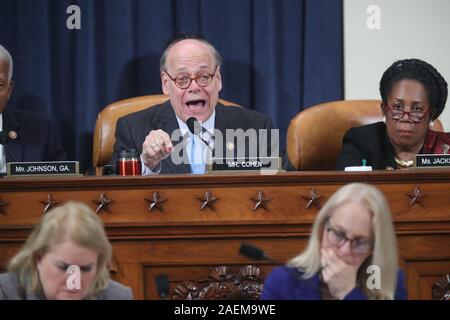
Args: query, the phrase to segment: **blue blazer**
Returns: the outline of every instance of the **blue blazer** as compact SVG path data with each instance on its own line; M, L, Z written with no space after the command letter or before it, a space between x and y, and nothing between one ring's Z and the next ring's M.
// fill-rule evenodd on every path
M262 293L260 297L261 300L321 300L320 285L320 279L318 274L310 279L302 279L301 277L302 273L295 268L284 266L273 269L265 281ZM399 271L396 291L395 296L395 300L402 300L407 299L407 293L404 284L404 273ZM361 289L355 288L343 298L346 300L366 300L368 299Z
M8 136L13 133L17 136L13 139L9 138L5 148L6 162L17 162L50 161L66 160L66 154L61 144L61 140L59 135L48 118L38 113L6 107L3 113L3 130Z

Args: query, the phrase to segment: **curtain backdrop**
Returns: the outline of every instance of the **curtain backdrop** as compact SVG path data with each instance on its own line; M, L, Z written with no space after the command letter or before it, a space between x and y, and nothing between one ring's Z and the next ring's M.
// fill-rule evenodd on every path
M9 106L38 111L47 115L60 125L64 143L71 159L80 161L83 172L92 166L92 136L97 114L102 108L113 101L134 96L161 93L159 73L159 58L165 44L174 34L181 31L202 34L217 48L224 58L222 70L223 82L221 97L267 114L281 130L280 135L284 146L286 132L290 119L303 109L322 102L343 99L343 70L342 1L334 0L77 0L0 0L0 43L10 51L14 60L14 77L16 86ZM66 28L67 6L75 4L81 8L81 30L70 30Z

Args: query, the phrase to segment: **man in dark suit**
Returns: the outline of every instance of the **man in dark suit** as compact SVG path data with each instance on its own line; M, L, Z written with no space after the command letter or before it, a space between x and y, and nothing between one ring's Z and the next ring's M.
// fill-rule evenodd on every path
M13 71L13 61L10 54L4 47L0 45L0 150L0 174L6 172L6 163L10 162L35 161L42 161L65 160L65 152L60 143L59 137L54 130L49 119L39 114L29 112L20 110L6 108L6 104L10 97L13 90L14 82L11 80Z
M224 157L228 154L238 155L241 149L258 145L254 156L278 156L278 136L273 138L277 141L271 146L272 121L260 112L238 107L226 107L218 102L219 95L222 85L220 68L222 60L220 55L214 47L206 40L197 36L187 35L182 35L169 42L160 60L160 73L163 92L168 95L170 100L160 105L123 117L118 121L116 131L116 141L112 163L116 160L119 152L123 150L136 149L140 155L144 174L173 173L204 173L204 167L197 171L193 165L199 158L203 161L206 156L204 152L198 152L199 145L208 153L208 147L216 158L218 153ZM265 151L259 141L247 142L226 136L226 129L242 129L241 133L251 129L268 129L267 142L269 146ZM188 118L196 118L202 125L201 131L207 135L201 139L193 134L189 139ZM223 141L214 140L214 147L210 147L210 136L217 137L212 132L223 132ZM181 153L177 152L176 147L182 141L186 147ZM173 134L178 130L179 134L175 138ZM179 161L182 156L186 161ZM245 155L250 156L247 151ZM261 140L258 134L257 139Z

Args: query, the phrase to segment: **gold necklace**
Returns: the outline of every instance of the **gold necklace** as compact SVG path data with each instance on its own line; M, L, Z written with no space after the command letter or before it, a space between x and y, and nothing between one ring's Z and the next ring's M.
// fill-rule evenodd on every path
M395 161L400 168L408 168L413 167L414 163L414 161L412 160L403 160L399 159L396 157L394 157Z

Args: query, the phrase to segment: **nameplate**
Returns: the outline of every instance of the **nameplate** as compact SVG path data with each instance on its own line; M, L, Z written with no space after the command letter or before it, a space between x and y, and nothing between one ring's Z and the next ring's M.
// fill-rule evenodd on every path
M417 154L416 156L414 165L418 168L437 168L450 167L450 154Z
M281 169L281 159L278 157L261 157L259 158L213 158L211 163L207 164L206 169L207 172L240 171L261 171L259 172L270 170L270 171L277 170Z
M71 175L79 175L79 161L48 161L46 162L11 162L7 164L7 176L48 176Z

